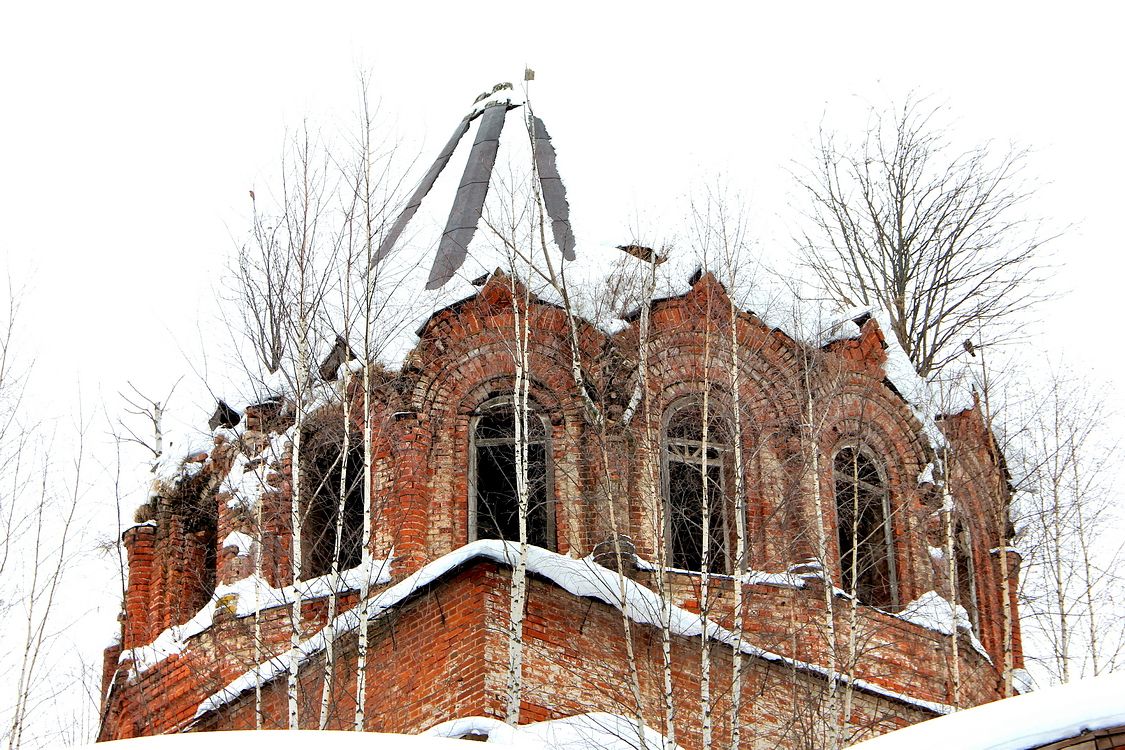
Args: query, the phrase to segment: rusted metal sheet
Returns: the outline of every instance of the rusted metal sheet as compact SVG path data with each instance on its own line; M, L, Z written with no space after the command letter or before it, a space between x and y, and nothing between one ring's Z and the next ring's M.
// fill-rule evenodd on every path
M463 263L467 254L467 249L476 231L482 213L492 171L496 159L499 139L505 120L507 105L499 104L488 107L483 113L480 126L460 183L426 286L427 290L437 289L450 280Z
M534 120L535 136L535 161L540 180L545 208L548 216L551 220L553 238L567 260L574 260L574 238L569 218L569 206L567 201L565 187L558 172L556 162L556 154L543 121L536 116Z
M459 123L455 132L434 162L412 195L409 201L371 259L372 264L377 263L389 254L408 223L417 211L422 201L432 188L437 179L447 164L460 141L469 128L472 117L466 117Z

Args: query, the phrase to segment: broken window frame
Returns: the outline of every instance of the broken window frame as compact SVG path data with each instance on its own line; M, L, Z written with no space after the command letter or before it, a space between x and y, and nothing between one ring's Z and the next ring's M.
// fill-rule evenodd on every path
M514 469L516 444L514 398L508 395L491 398L479 406L469 419L468 504L468 542L501 537L481 536L479 519L481 482L479 473L481 449L511 445ZM557 538L550 423L534 401L529 399L527 418L529 437L528 481L533 482L535 469L531 454L532 446L541 446L543 456L542 465L543 477L541 485L542 499L537 502L533 494L529 496L528 543L555 552L558 548ZM510 436L482 437L479 432L486 419L505 413L512 414L512 428ZM532 515L541 512L544 538L538 541L532 528ZM518 503L514 472L511 478L511 490L514 502ZM518 538L507 540L518 544ZM542 540L547 544L535 544Z
M848 443L837 448L832 459L832 481L837 534L838 559L841 588L849 594L853 593L861 603L882 609L897 610L901 604L892 518L893 509L884 465L869 448L860 443ZM877 557L874 564L857 571L857 580L851 581L851 563L848 552L854 556L862 551L853 539L850 546L845 544L843 519L850 518L850 507L856 505L856 485L871 502L860 509L873 508L878 514L877 522L870 524L879 530L871 532L862 541ZM877 481L865 479L858 468L858 459L866 462L870 471L862 472L869 476L873 474ZM877 590L885 587L874 576L886 576L885 595L876 594ZM879 561L885 565L885 573L879 573ZM841 512L844 503L848 504L849 512L845 514ZM846 456L850 451L855 457L856 464ZM846 471L841 469L841 460L846 461Z
M709 574L727 575L731 572L730 509L726 491L731 471L731 449L724 421L714 410L710 410L706 457L702 452L702 440L672 434L677 422L693 414L701 435L703 405L698 397L687 397L674 403L665 411L661 433L661 464L665 548L669 569L699 574L702 568L702 473L704 465L708 469L717 468L717 472L708 472L713 490L709 528L712 539L712 563L707 569ZM698 527L698 564L693 564L695 555L689 560L677 559L677 522L684 514L676 509L675 504L679 498L673 497L673 471L676 466L693 467L699 474L698 488L700 496L693 499L691 508L699 510L698 516L683 522Z

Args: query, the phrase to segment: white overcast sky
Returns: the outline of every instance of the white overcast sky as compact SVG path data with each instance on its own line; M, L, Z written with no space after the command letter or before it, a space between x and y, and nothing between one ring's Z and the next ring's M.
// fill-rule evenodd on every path
M917 90L949 104L964 142L1012 140L1035 149L1029 170L1042 184L1034 209L1059 227L1073 226L1057 244L1057 286L1075 293L1045 309L1045 350L1062 349L1107 376L1115 372L1120 346L1113 335L1122 265L1118 212L1123 200L1121 12L1110 5L944 4L909 10L900 4L791 4L792 10L756 10L754 4L566 3L281 3L210 4L6 3L0 15L0 249L14 279L31 284L24 333L34 333L38 381L51 386L55 406L71 402L66 391L116 392L126 376L156 392L184 370L182 350L194 350L197 321L210 317L214 287L246 221L249 188L268 188L284 138L306 119L325 128L345 121L354 107L357 73L369 71L389 132L427 163L476 94L500 80L518 80L526 63L538 71L533 96L556 141L579 241L588 250L626 240L633 227L681 213L688 193L721 173L749 197L755 220L754 234L766 253L782 258L791 251L790 166L806 158L820 119L858 127L863 106Z
M0 1L0 254L12 279L28 285L23 321L24 353L36 355L34 392L44 416L72 415L81 389L87 410L104 398L112 410L127 377L156 394L188 370L184 351L196 351L197 326L214 320L214 287L246 224L249 189L267 190L285 137L306 119L329 128L353 111L358 73L369 71L389 132L427 164L477 94L499 81L518 81L526 64L538 71L532 95L555 140L579 242L587 251L619 243L650 221L665 231L692 189L722 174L750 198L757 243L776 260L793 251L790 166L806 159L820 120L861 127L863 107L917 90L949 105L964 143L1013 141L1034 149L1028 170L1041 184L1032 209L1066 233L1056 244L1052 290L1072 293L1043 308L1042 334L1027 345L1071 369L1118 381L1112 391L1120 408L1122 342L1116 337L1123 265L1120 220L1125 181L1122 135L1123 13L1118 4L1053 3L762 3L469 2L451 3L61 3Z

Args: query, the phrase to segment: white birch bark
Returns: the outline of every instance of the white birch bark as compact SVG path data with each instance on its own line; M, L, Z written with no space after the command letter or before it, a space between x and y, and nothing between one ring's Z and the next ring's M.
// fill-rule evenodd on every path
M343 432L341 440L339 493L336 511L335 530L331 566L329 575L333 582L328 601L327 623L332 623L336 616L338 605L338 593L342 585L340 562L342 547L342 539L345 528L345 509L348 493L348 470L350 446L351 420L351 403L348 385L351 377L346 373L340 378L342 409ZM333 628L325 627L325 664L318 729L326 730L332 709L332 683L334 678L336 662L335 643L335 632ZM345 303L345 321L351 312Z
M859 620L858 615L859 602L857 589L859 574L859 546L860 488L858 470L858 452L853 452L851 484L852 488L851 536L852 542L852 553L850 557L850 600L848 606L848 633L845 672L847 679L844 686L843 710L841 725L848 723L851 718L853 691L853 677L857 665L858 653L857 641ZM831 468L834 474L835 466Z
M528 402L530 381L528 369L529 307L529 291L525 285L524 297L520 298L513 273L511 281L515 342L514 412L516 479L519 535L518 558L513 566L510 601L508 647L508 668L506 694L505 721L514 727L519 723L522 692L523 624L526 599L528 543L527 536L527 522L529 503L527 463L528 449Z
M729 262L732 278L732 291L730 307L730 378L732 417L734 477L735 554L734 559L734 642L732 660L732 680L730 718L731 733L730 746L733 750L741 748L741 719L743 671L743 656L742 651L744 620L744 598L745 576L749 565L746 528L745 465L743 453L743 434L742 425L740 348L738 338L738 311L733 294L733 277L734 265Z
M309 371L309 348L304 308L301 301L302 306L299 322L298 351L296 372L298 384L296 396L296 418L291 453L291 510L290 514L291 534L291 578L294 585L291 609L291 632L287 674L288 729L299 729L299 712L298 689L299 655L298 649L302 635L301 611L302 599L298 583L302 576L301 499L301 457L302 431L305 418L304 387Z
M806 450L810 451L807 463L810 467L813 499L814 521L816 537L816 552L823 577L824 619L825 639L827 643L826 686L827 693L825 702L827 718L826 728L828 750L837 750L840 745L840 729L837 692L838 672L836 653L836 634L832 580L829 574L829 544L825 520L825 511L820 480L821 474L818 435L814 411L815 404L810 372L812 364L806 351L804 358L803 384L805 393L805 440Z
M374 347L376 315L376 293L378 286L378 266L373 266L376 216L372 178L372 126L366 86L362 90L363 123L361 149L362 168L358 176L357 192L361 195L363 223L362 234L364 247L363 304L362 384L363 464L362 489L363 516L360 548L362 571L359 596L356 671L356 704L353 727L355 731L364 731L366 723L365 699L368 667L370 598L371 578L374 573L371 558L374 489L373 484L373 457L372 390L371 363L374 358Z
M1008 562L1009 542L1007 533L1008 521L1008 495L1003 474L998 465L996 473L995 500L996 507L994 516L996 528L1002 601L1002 674L1004 698L1013 696L1013 678L1014 656L1013 649L1014 627L1014 614L1011 603L1011 587ZM993 456L1000 456L995 440L990 402L990 390L984 347L977 347L981 354L982 381L984 398L984 416L990 452Z
M702 399L701 464L702 504L701 524L702 528L700 591L700 613L702 630L700 640L701 675L700 680L700 711L703 749L709 750L712 745L711 648L712 641L709 637L710 595L710 528L711 520L709 474L709 454L710 388L708 384L703 390ZM704 336L703 372L709 372L711 348L710 319L711 303L709 298Z
M950 591L950 600L954 615L949 639L950 649L950 672L953 696L953 706L958 709L961 704L961 687L959 643L959 630L957 626L956 609L959 603L959 573L958 569L954 519L954 503L949 486L950 477L947 475L943 488L943 508L942 512L944 529L945 553ZM948 449L945 453L944 465L950 468Z

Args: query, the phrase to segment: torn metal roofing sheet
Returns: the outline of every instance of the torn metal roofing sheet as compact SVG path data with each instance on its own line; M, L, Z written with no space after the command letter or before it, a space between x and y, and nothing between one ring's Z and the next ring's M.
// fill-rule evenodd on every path
M372 264L377 263L389 254L405 227L417 211L422 201L432 188L437 179L447 164L460 141L469 128L470 123L474 116L470 115L463 119L412 195L406 207L399 216L371 259Z
M371 258L372 265L385 260L445 168L473 120L480 116L481 121L425 286L426 290L436 290L448 283L467 260L468 250L482 216L507 111L520 105L511 102L511 84L499 84L478 98L473 109L458 125L454 133L433 163ZM575 240L569 217L569 206L565 189L557 169L556 154L549 134L542 120L535 116L532 123L534 138L533 157L545 213L551 221L553 239L566 260L575 260Z
M551 220L553 238L567 260L575 260L574 237L569 220L569 207L566 196L566 191L557 169L555 152L549 135L541 118L535 116L534 121L535 147L534 158L542 189L542 194L547 215Z
M463 263L467 254L467 249L475 233L482 213L492 171L496 159L500 137L508 107L504 104L497 104L489 107L485 110L467 163L425 288L429 290L436 289L450 280Z

